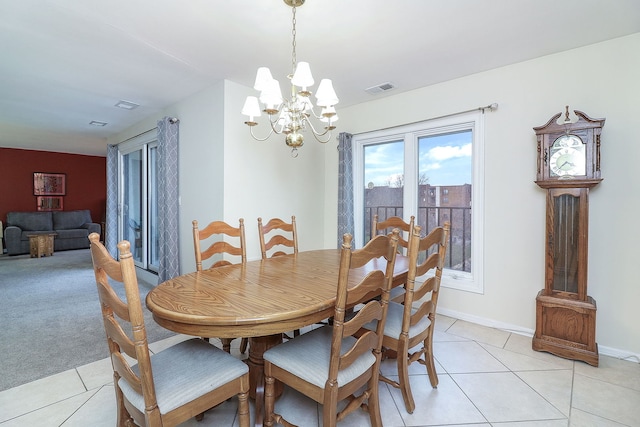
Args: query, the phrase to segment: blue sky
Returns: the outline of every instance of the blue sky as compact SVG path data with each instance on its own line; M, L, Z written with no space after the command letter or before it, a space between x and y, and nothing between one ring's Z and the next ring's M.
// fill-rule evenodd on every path
M462 132L419 138L419 174L425 176L430 185L459 185L467 183L471 183L472 135L471 131ZM365 187L369 182L373 182L375 186L385 186L389 181L393 182L398 176L403 174L403 141L393 142L365 147Z

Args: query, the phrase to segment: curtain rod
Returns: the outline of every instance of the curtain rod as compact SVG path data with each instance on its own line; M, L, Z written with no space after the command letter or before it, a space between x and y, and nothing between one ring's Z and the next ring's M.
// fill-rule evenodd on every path
M116 144L113 145L116 145L121 144L138 137L151 132L156 131L157 131L157 126L130 137L128 138L127 139ZM180 121L178 118L174 117L170 117L168 121L172 124L178 123Z
M121 144L138 137L143 135L157 130L157 127L155 127L148 130L142 132L138 134L128 138L127 139L116 144L115 145Z
M467 113L476 111L480 111L485 112L485 110L493 111L498 108L498 103L495 102L488 105L462 111L429 118L417 121L389 127L386 128L376 129L376 131L385 130L396 128L399 126L414 125L412 124L420 123L426 121L435 120ZM368 131L362 133L368 133ZM338 136L336 139L340 138Z

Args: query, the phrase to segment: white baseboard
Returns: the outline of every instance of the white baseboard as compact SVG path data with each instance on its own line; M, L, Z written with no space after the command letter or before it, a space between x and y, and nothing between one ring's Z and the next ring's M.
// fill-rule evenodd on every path
M453 318L473 323L484 326L502 330L526 336L533 337L535 331L530 329L519 326L482 317L470 315L470 314L444 308L438 308L437 313ZM599 345L598 350L599 354L623 360L631 361L636 363L640 363L640 354L633 353L626 350L613 348Z
M136 267L136 272L137 276L139 279L151 284L156 285L158 284L158 275L146 270Z

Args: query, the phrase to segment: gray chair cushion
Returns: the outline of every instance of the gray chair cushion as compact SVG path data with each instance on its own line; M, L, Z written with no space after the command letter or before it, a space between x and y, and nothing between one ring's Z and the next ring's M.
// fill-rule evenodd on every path
M332 326L324 326L311 331L270 349L264 353L264 359L286 370L312 384L320 388L324 387L328 378L332 333ZM347 384L356 378L372 366L375 362L375 357L370 351L361 356L347 368L339 371L337 380L339 385ZM356 340L350 336L343 339L341 350L341 355L349 350Z
M392 288L390 291L390 298L389 298L391 301L395 299L401 297L399 296L404 296L405 292L405 290L403 286L399 286Z
M399 338L402 328L404 305L390 301L384 331L384 335L394 338ZM431 324L430 319L425 315L417 324L410 327L409 330L408 337L411 338L425 331ZM376 330L377 321L367 323L364 327L371 330Z
M200 339L191 339L168 348L152 356L151 359L157 402L161 414L165 414L243 375L249 371L245 363L216 347ZM145 406L143 396L130 387L126 380L121 378L117 383L127 400L140 411L144 412ZM133 369L138 375L138 365L134 365Z

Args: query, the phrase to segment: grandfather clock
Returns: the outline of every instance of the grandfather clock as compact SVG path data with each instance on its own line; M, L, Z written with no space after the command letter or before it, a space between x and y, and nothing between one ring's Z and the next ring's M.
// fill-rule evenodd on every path
M547 190L546 203L545 260L545 285L536 298L536 329L532 344L533 350L549 352L564 358L583 361L594 366L598 366L599 358L597 345L595 341L596 319L596 301L587 294L589 189L600 183L600 136L605 119L592 119L582 112L574 109L578 120L572 123L569 117L569 107L566 106L564 122L558 123L561 113L556 114L545 125L534 128L537 138L537 185Z

